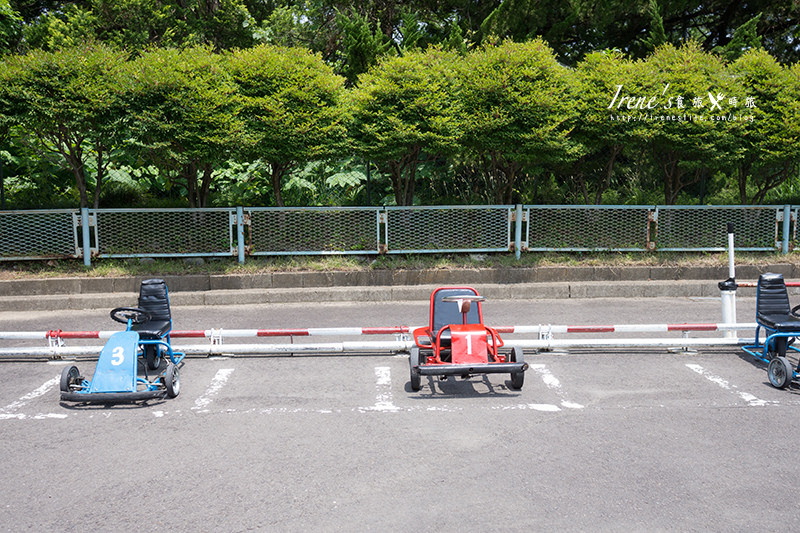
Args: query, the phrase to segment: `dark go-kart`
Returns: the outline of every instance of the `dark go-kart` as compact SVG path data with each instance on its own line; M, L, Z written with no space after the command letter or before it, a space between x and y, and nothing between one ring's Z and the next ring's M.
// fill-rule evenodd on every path
M179 367L185 355L172 349L169 334L172 324L168 293L165 282L159 278L141 282L137 308L121 307L113 309L110 314L113 320L126 324L126 330L112 334L101 351L93 376L90 380L83 377L76 366L68 366L63 369L60 382L61 401L92 403L112 403L131 402L168 397L173 398L179 394L180 388ZM138 365L140 360L144 368L144 377L139 376ZM164 359L167 367L158 373ZM148 374L149 370L157 374L151 378Z
M767 373L770 384L777 388L785 388L800 377L800 364L794 365L789 358L789 352L793 353L795 360L800 349L792 345L796 338L800 336L800 305L791 308L784 277L780 274L766 273L759 276L757 287L755 344L742 347L746 352L767 364ZM761 329L765 334L764 342L760 342Z
M528 368L521 349L513 347L508 354L499 353L504 343L494 328L484 325L481 304L485 299L472 287L443 287L435 290L430 297L429 326L414 329L413 335L416 346L411 348L409 357L411 390L420 391L422 376L437 376L441 379L446 379L450 376L460 376L465 379L475 375L505 373L510 374L511 388L520 390L524 382L524 373Z

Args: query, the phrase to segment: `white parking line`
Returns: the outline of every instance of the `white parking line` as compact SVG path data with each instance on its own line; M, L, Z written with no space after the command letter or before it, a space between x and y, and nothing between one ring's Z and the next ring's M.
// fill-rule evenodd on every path
M561 400L561 406L570 409L584 409L584 405L567 400L560 382L544 364L531 364L528 368L539 374L542 380L547 387L558 395Z
M42 396L47 393L50 389L58 384L60 380L60 376L57 376L46 382L38 388L30 393L23 396L14 402L1 409L0 412L6 413L17 410L25 405L32 400Z
M391 377L391 367L380 366L375 368L376 386L376 403L371 407L360 409L364 411L374 411L393 412L398 411L401 409L393 404L393 397L391 388L392 384Z
M66 414L47 413L45 414L27 415L13 412L28 404L29 402L46 394L55 386L60 382L60 376L57 376L52 379L47 381L38 388L15 401L0 410L0 420L16 419L20 420L25 419L39 419L56 418L60 419L67 418Z
M213 399L227 382L234 370L233 368L219 369L205 393L196 400L192 410L203 412L208 412L207 407L212 403Z
M751 394L743 391L738 391L736 386L732 385L726 380L718 376L712 374L699 365L695 364L685 364L688 368L720 387L736 394L749 405L757 407L774 404L778 404L780 402L762 400Z

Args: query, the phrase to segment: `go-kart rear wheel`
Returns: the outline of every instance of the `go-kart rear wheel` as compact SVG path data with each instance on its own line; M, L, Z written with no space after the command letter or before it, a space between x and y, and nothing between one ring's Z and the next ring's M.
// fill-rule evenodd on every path
M793 370L791 365L785 357L776 357L769 362L768 369L768 377L770 384L777 388L781 389L785 388L791 383L793 376Z
M158 369L161 363L161 347L158 345L152 345L144 344L144 350L145 360L148 370L154 370Z
M418 367L420 359L420 353L419 348L415 347L411 348L409 356L410 378L410 384L412 391L419 391L421 388L421 376L418 371L419 370L415 371L415 367Z
M170 398L174 398L180 393L180 385L179 370L177 366L173 364L169 364L164 375L164 379L167 395Z
M519 372L513 372L510 374L511 380L511 387L516 390L522 389L524 383L525 371L521 371ZM513 362L520 363L524 362L524 357L522 349L513 346L510 356L510 361Z
M60 381L60 391L65 392L69 392L71 389L71 385L76 383L80 381L80 375L79 370L75 365L66 367L62 371Z

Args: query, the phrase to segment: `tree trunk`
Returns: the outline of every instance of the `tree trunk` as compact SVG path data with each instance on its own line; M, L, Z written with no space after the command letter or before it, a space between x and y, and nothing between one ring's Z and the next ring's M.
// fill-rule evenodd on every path
M408 153L399 159L388 163L389 171L396 203L400 206L408 206L413 205L415 190L416 171L418 167L421 150L421 146L417 145L412 148Z
M181 172L181 177L185 180L187 188L187 194L190 208L198 207L197 202L197 166L191 162L182 167Z
M94 193L94 209L99 209L100 197L105 174L106 167L108 163L104 161L105 149L101 144L96 147L97 157L97 162L96 185Z
M277 207L284 207L284 202L282 196L282 182L284 177L292 167L294 163L281 163L269 162L271 173L271 180L273 191L275 198L275 203Z
M201 185L199 193L199 207L207 207L209 198L211 181L213 172L212 165L209 163L203 163L203 172Z

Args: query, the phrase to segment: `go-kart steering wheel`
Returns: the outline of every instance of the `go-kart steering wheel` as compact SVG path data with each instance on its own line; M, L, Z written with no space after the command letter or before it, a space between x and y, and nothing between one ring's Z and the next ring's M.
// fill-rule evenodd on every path
M800 310L800 305L797 305L791 309L790 313L792 316L800 318L800 314L798 314L798 310Z
M462 295L449 295L442 298L441 301L446 302L469 301L470 302L481 302L487 299L483 296L472 294L464 294Z
M129 321L134 324L141 324L151 320L151 314L140 308L122 307L113 309L110 313L110 317L114 320L121 323L127 324Z
M442 302L450 302L457 303L459 307L459 312L462 312L462 324L467 324L467 315L470 310L472 302L480 302L485 301L486 298L482 296L474 294L464 294L460 295L450 295L446 296L441 299Z

